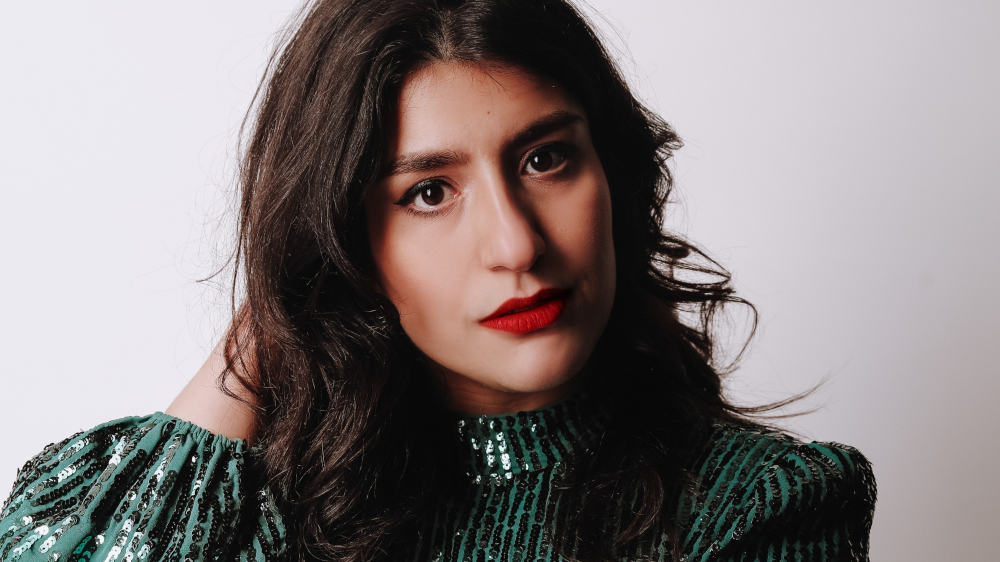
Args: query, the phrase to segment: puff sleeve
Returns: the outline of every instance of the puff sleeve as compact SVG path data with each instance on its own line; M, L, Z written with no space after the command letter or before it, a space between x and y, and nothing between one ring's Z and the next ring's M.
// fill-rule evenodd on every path
M765 434L724 429L714 451L702 468L699 495L687 498L684 515L689 526L684 540L690 561L763 562L792 561L868 561L869 531L873 518L876 490L871 464L855 448L835 443L802 443L780 434Z
M219 560L271 561L284 557L285 530L268 490L260 485L252 459L252 450L244 440L228 439L163 413L143 417L131 417L109 422L45 448L19 471L11 496L0 514L0 562L68 561Z

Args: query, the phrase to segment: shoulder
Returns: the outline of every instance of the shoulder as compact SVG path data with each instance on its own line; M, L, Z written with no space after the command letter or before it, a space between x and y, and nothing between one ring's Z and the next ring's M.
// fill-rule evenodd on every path
M715 428L692 472L694 479L692 492L683 495L678 513L678 524L683 529L682 542L691 560L781 560L786 558L812 560L867 560L868 538L874 510L876 488L871 465L861 453L852 447L835 443L804 443L783 434L763 432L720 423Z
M46 447L19 470L12 492L0 515L0 560L24 561L66 559L72 554L92 558L153 559L215 557L253 560L273 556L283 551L284 529L266 489L260 485L251 449L244 440L229 439L163 413L125 418L106 423Z

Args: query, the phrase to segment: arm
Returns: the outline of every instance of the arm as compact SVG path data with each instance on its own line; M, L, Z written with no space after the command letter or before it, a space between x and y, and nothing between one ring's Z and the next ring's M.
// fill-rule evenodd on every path
M114 420L47 447L19 471L13 490L0 515L0 560L26 562L61 559L167 559L178 558L265 561L283 555L284 527L267 488L262 485L262 471L247 440L254 435L253 409L221 392L218 382L226 366L221 343L169 408L163 413ZM233 376L226 381L238 395L248 399L252 397Z
M97 560L223 560L263 562L284 558L285 529L250 448L244 440L231 440L158 412L149 416L125 418L106 423L45 448L19 471L12 493L0 514L0 561L27 562Z
M167 414L192 423L213 433L232 439L243 439L253 442L255 435L254 412L245 404L226 395L220 388L220 377L225 369L225 361L223 350L226 339L222 340L212 352L204 364L165 411ZM254 398L252 394L240 385L235 377L229 376L226 384L240 397L253 403Z

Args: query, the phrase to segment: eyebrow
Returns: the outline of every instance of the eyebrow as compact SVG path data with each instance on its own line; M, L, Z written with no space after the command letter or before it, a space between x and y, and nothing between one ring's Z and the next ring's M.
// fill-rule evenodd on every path
M382 177L389 177L402 174L417 172L425 172L458 163L468 163L469 157L467 153L450 150L444 150L438 151L432 150L405 154L392 162L386 167ZM544 116L533 122L503 143L505 152L511 147L523 145L574 124L584 122L584 118L579 114L564 110L560 110Z
M448 150L443 151L429 151L406 154L391 163L384 174L385 177L415 172L422 172L444 167L457 163L464 163L468 161L468 154Z
M568 111L560 110L544 116L530 124L521 131L517 133L505 143L505 148L527 144L537 139L577 123L586 122L582 115Z

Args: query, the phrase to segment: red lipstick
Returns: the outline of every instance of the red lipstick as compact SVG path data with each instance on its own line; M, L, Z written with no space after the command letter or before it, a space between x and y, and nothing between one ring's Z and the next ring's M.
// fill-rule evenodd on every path
M480 321L481 325L489 328L521 335L546 327L556 321L561 314L570 294L570 289L546 288L529 297L509 299L490 315Z

